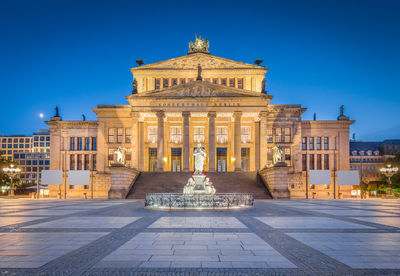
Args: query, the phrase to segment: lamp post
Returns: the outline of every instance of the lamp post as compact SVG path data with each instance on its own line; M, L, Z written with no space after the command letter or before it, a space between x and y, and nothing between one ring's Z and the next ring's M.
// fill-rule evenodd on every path
M388 186L386 194L390 196L392 195L391 181L391 177L398 172L398 168L392 168L390 164L388 164L386 168L382 168L380 169L381 173L388 177Z
M14 164L10 164L10 166L5 168L3 168L3 172L11 179L11 189L9 195L11 197L15 195L14 192L14 178L18 175L20 174L21 170L20 168L14 168Z

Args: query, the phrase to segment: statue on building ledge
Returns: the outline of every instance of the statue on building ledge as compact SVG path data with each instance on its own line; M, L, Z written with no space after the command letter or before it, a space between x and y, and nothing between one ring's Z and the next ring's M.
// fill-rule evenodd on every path
M194 42L190 41L189 43L189 47L190 51L187 53L190 54L199 52L203 53L210 54L209 50L209 41L201 38L201 36L197 37L197 35L195 35L195 40Z
M115 166L125 166L126 162L126 153L129 153L130 151L130 149L125 148L121 146L119 146L114 152L116 155L117 153L117 158L116 162L115 162L110 165Z
M337 118L337 120L349 120L349 117L344 115L344 105L341 105L340 108L340 114Z
M273 163L275 167L286 167L287 165L283 160L283 150L279 145L275 145L272 149L273 153Z

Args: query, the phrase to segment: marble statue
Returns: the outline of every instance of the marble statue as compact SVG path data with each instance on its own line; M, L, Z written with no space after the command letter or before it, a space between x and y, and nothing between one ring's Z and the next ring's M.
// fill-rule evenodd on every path
M274 166L275 164L283 162L283 158L282 160L283 155L283 151L281 147L276 145L272 148L273 152L273 162Z
M123 164L125 164L126 160L125 158L126 154L129 150L121 146L119 146L117 150L116 150L113 152L117 154L117 158L116 163Z
M204 165L207 155L204 149L202 148L200 142L197 147L194 151L193 155L195 159L195 174L201 174L204 170Z
M186 195L193 195L194 193L195 182L193 178L189 178L189 179L183 190L183 194Z

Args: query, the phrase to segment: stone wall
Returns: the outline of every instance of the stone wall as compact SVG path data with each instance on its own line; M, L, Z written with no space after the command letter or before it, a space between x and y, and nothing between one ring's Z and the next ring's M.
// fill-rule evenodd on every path
M136 180L137 176L139 175L139 171L135 169L129 168L122 165L113 165L110 167L111 173L111 185L110 189L108 193L108 199L125 199L131 188Z
M273 199L281 199L290 198L290 192L288 188L288 180L289 182L288 172L289 168L285 166L280 167L274 166L275 167L270 167L260 170L259 173L268 187Z

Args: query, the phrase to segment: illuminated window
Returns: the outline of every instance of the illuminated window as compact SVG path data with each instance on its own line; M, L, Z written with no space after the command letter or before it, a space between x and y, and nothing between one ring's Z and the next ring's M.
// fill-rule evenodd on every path
M217 143L218 143L222 144L227 142L228 138L228 128L225 126L218 126L216 127L217 139Z
M147 138L148 142L155 143L157 142L157 127L155 126L149 126L147 129Z
M241 129L241 142L243 143L247 143L251 141L251 127L249 126L242 126Z
M182 139L182 128L179 126L174 126L170 127L170 138L173 143L181 143Z
M193 136L194 142L198 143L200 142L204 142L205 138L205 128L200 126L196 126L198 127L194 127L194 138Z
M272 137L273 133L273 128L267 128L267 143L272 143L273 141L273 135Z
M229 86L231 87L235 87L235 79L234 78L230 78L229 81Z

